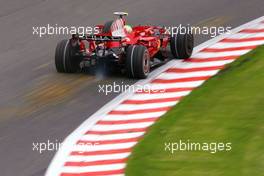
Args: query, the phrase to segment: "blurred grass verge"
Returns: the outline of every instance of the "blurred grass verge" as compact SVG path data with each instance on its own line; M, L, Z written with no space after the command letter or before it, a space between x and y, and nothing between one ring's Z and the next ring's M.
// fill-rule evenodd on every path
M149 131L133 150L133 152L128 161L126 172L126 176L239 176L259 176L264 175L264 46L261 46L245 55L229 65L215 76L211 78L185 98L151 127ZM213 154L205 151L177 151L173 154L164 150L166 142L178 142L178 140L198 142L232 142L232 151L219 151Z

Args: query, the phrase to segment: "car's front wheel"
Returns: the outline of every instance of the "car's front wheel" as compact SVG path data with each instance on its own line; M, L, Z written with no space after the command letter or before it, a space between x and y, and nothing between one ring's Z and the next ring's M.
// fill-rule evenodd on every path
M172 35L170 39L170 44L171 52L174 57L174 58L179 59L186 59L191 57L194 45L194 39L193 34L189 34L189 33L182 34L178 33L177 35Z
M126 70L129 77L134 78L142 79L146 78L149 74L150 70L150 56L148 51L146 47L141 45L130 45L132 46L128 46L126 54Z

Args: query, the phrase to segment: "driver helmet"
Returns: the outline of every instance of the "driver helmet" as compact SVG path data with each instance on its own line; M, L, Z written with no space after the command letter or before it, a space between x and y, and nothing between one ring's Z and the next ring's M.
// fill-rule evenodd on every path
M127 33L131 33L133 30L131 26L129 25L125 25L124 28L127 32Z

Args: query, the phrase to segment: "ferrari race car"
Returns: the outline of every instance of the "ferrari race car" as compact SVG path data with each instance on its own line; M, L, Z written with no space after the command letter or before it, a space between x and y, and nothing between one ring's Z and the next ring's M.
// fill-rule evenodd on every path
M103 25L98 25L99 33L96 34L86 35L73 34L71 39L63 40L57 44L55 55L55 65L58 72L69 73L73 73L81 70L85 68L106 68L111 64L115 65L124 70L130 78L145 79L150 72L150 69L159 63L164 62L169 57L168 45L170 45L170 50L173 57L177 59L186 59L191 56L193 49L193 35L188 33L182 34L179 33L174 35L169 34L164 27L152 26L144 26L140 25L132 27L126 24L126 20L124 17L128 14L124 12L115 12L114 14L118 16L117 19L107 22Z

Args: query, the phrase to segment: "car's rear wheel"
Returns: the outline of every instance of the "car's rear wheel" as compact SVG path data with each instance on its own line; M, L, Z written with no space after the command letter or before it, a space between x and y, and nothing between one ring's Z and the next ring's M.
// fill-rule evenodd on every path
M179 59L186 59L191 57L194 45L194 39L193 34L189 34L189 33L182 34L178 33L177 35L172 35L170 40L170 44L171 52L174 57L174 58Z
M126 65L126 70L129 77L134 78L142 79L146 78L149 74L150 70L150 56L148 51L146 47L141 45L132 45L127 48Z
M56 69L58 72L65 73L74 73L80 70L80 58L75 55L76 51L76 49L75 48L71 46L70 40L65 40L67 39L60 41L57 45L55 53L55 63Z

